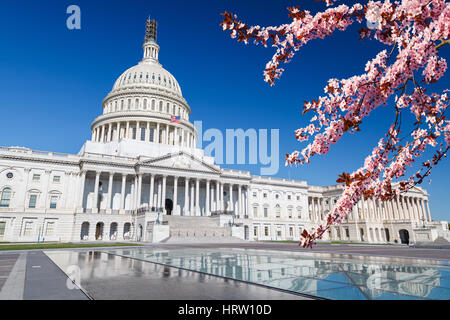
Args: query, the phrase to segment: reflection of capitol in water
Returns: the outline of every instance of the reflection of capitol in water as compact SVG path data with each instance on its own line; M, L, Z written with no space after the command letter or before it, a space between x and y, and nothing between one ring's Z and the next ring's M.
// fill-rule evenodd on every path
M385 294L406 295L402 297L429 298L431 291L436 288L450 293L450 289L442 288L447 284L441 284L441 271L449 268L441 266L425 266L423 261L400 262L383 258L376 261L366 261L358 259L339 258L335 255L322 254L318 255L256 250L228 249L178 249L170 250L137 248L110 250L110 254L97 252L67 252L65 256L56 253L50 257L59 265L78 265L82 271L81 279L94 278L105 279L128 274L132 272L154 277L154 273L163 270L162 275L170 276L170 273L178 272L178 276L202 278L206 274L264 285L266 286L294 292L315 295L320 297L322 292L336 288L352 288L368 299L385 298ZM172 269L166 266L181 268L185 270ZM450 299L444 294L439 299ZM341 298L338 294L333 299Z

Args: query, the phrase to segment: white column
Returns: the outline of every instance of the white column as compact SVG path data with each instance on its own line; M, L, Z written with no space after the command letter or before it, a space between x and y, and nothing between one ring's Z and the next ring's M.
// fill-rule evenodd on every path
M154 198L154 176L152 173L150 176L150 186L149 201L149 205L150 211L153 206Z
M94 190L93 209L92 207L93 211L94 212L98 212L93 210L98 210L98 194L100 175L101 172L96 172L96 175L94 189Z
M196 216L200 216L201 214L200 208L199 195L200 191L199 184L200 181L197 177L196 182L196 192L195 209L195 214Z
M125 207L125 200L126 182L126 174L122 174L121 194L120 203L120 209L124 209Z
M176 176L174 176L174 190L173 203L174 207L173 212L174 215L179 215L177 208L178 208L177 203L178 181L178 177Z
M206 216L210 216L210 181L208 178L206 181L206 197L205 210L205 214Z
M104 142L104 135L105 127L103 124L101 127L101 133L100 142Z
M169 144L169 126L170 125L166 124L165 135L165 144Z
M161 198L162 198L161 194L162 188L162 180L160 179L158 179L158 183L157 200L157 208L161 208L162 206L162 202Z
M430 211L429 207L429 203L428 200L425 200L426 204L427 211L429 220L429 222L432 222Z
M120 122L118 122L117 125L117 131L116 133L117 141L121 140L120 139Z
M189 215L189 182L189 178L186 177L185 180L185 196L184 211L184 215L187 216Z
M230 203L230 209L233 213L234 209L233 202L233 186L230 182L229 189L230 194L229 198L230 200L229 199Z
M150 136L150 122L146 122L146 128L145 137L145 141L147 141L147 143L150 139L149 140Z
M80 179L79 177L80 182L79 187L79 193L77 201L78 202L78 206L79 208L83 208L84 191L84 187L86 180L86 171L82 170L80 173Z
M174 126L174 145L178 145L178 127L176 126Z
M194 185L193 182L190 186L190 216L191 216L195 215L194 206L195 195L194 192Z
M141 201L142 187L142 177L143 177L142 173L139 173L138 176L137 197L137 201L136 206L138 209L141 205Z
M138 120L136 123L136 140L140 141L141 139L141 132L140 123Z
M160 141L160 125L161 124L157 123L156 132L154 136L156 137L155 140L156 143L159 143Z
M422 199L420 199L421 215L422 216L421 219L421 221L423 217L423 221L427 221L426 210L425 211L424 200Z
M163 208L163 212L165 215L165 207L166 191L166 180L167 176L165 175L163 175L162 182L162 203L161 207Z
M220 211L221 210L220 207L220 183L218 179L216 182L216 211Z
M111 135L112 131L112 124L108 124L108 131L107 142L111 141L112 139Z
M225 210L224 201L224 195L223 197L224 191L224 184L222 183L220 183L220 206L221 210Z
M238 215L242 215L242 188L240 184L238 186Z
M112 193L113 179L114 175L115 174L110 172L109 175L108 189L107 204L107 209L111 209Z
M130 124L128 120L126 123L126 131L124 135L125 138L129 139L130 135L129 133L130 131Z

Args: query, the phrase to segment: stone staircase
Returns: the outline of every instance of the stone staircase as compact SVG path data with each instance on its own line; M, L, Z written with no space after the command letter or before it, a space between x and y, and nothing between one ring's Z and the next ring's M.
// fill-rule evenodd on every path
M231 228L227 226L220 226L218 217L188 216L169 216L167 215L163 217L163 221L167 221L170 228L170 237L162 242L167 243L175 243L198 242L206 242L210 243L219 242L240 242L244 241L234 237L233 238Z

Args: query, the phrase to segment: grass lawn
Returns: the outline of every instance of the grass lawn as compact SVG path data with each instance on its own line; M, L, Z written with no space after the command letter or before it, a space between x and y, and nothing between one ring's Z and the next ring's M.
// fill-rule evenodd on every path
M45 243L41 244L33 243L28 244L16 244L0 245L0 251L15 250L21 250L44 249L54 249L75 248L86 248L107 247L130 246L138 246L138 244L124 243Z

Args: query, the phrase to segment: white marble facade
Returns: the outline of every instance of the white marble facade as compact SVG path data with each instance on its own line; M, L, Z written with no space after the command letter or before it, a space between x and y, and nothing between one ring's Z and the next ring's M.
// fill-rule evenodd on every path
M317 187L309 186L306 182L250 175L249 172L224 169L214 164L214 159L205 155L203 151L195 147L197 131L189 119L191 109L183 97L178 81L158 62L159 48L156 42L156 33L147 32L143 58L139 64L125 71L116 81L112 90L103 101L103 113L91 124L92 138L85 143L77 155L43 152L20 147L0 147L0 241L24 242L28 241L141 240L138 230L141 226L140 216L144 213L156 218L156 213L184 216L209 216L232 215L235 223L243 228L243 237L248 240L297 240L303 228L313 227L322 221L333 206L341 191L340 186ZM376 200L361 201L346 222L331 229L326 239L360 242L398 242L431 241L446 229L445 223L432 221L426 191L417 187L398 199L382 203ZM179 116L179 123L171 121L172 116Z

